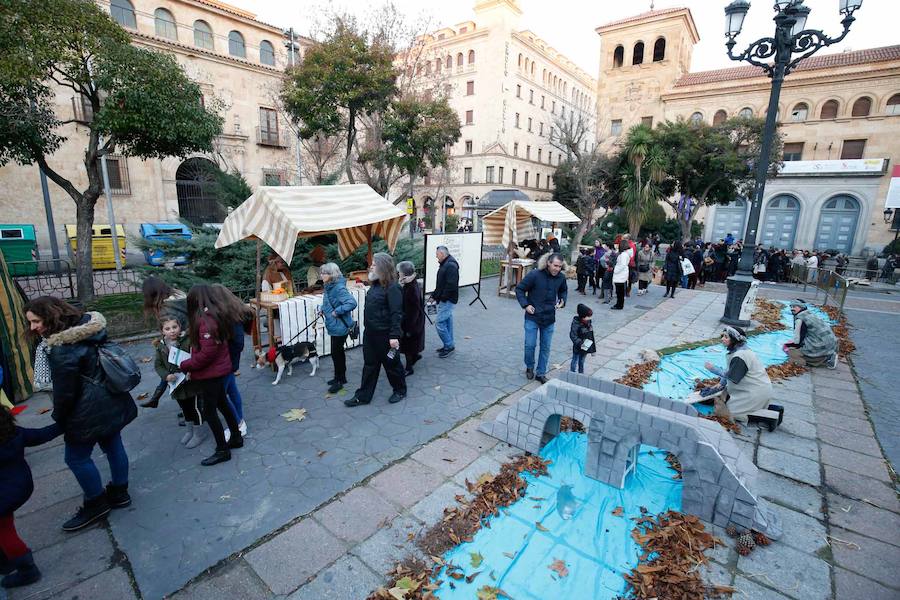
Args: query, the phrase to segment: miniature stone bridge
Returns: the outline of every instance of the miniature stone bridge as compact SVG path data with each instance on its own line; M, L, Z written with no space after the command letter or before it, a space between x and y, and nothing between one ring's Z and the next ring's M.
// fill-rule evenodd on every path
M628 473L636 468L638 447L645 444L667 450L678 457L681 464L683 481L682 510L722 527L732 523L739 527L759 531L774 539L781 537L780 519L773 513L760 507L752 491L758 471L750 457L743 453L727 431L714 421L701 418L690 404L670 400L632 387L573 373L566 373L559 379L554 379L520 399L517 403L499 414L494 421L480 425L480 430L534 455L559 432L561 417L566 416L580 421L588 433L585 475L622 489Z

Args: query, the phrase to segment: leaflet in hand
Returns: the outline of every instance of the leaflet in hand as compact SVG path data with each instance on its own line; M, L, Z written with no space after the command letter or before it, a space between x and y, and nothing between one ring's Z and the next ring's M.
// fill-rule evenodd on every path
M168 362L177 366L179 366L186 360L191 358L191 353L184 351L177 347L171 347L169 351L168 358Z
M184 382L187 378L186 374L182 373L175 373L175 381L168 381L167 384L168 393L171 395L176 388Z

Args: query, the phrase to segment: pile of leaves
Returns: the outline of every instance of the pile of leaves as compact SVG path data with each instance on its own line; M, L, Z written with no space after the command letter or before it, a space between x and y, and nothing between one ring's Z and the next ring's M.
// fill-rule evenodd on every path
M643 551L638 564L625 578L629 585L625 597L639 599L703 600L707 598L728 598L734 593L734 589L728 586L708 585L701 580L699 568L708 562L703 552L723 543L706 530L697 516L669 510L656 516L645 516L635 519L637 525L632 531L632 537Z
M781 313L783 308L782 304L763 298L757 297L755 302L756 306L752 314L752 318L760 323L760 327L756 331L767 332L782 330L786 328L781 322Z
M614 380L617 383L640 389L649 381L651 376L657 369L659 365L659 361L647 361L631 365L624 376Z
M584 425L579 421L570 417L562 416L560 422L560 432L566 432L585 433L586 431Z
M666 461L672 469L676 471L676 475L673 476L673 479L682 479L682 466L679 460L676 455L672 454L671 452L667 452L665 458Z
M821 308L832 320L838 322L831 327L838 341L838 355L844 358L855 351L856 347L850 338L848 323L846 317L837 307L829 306L822 306Z
M797 376L807 372L808 368L789 362L767 366L766 371L771 381L776 381Z
M703 389L713 387L718 385L720 378L718 377L711 377L713 378L701 379L695 379L694 391L700 391Z
M737 434L741 434L741 429L740 425L727 417L720 415L710 414L708 415L700 415L701 418L717 422L728 431Z

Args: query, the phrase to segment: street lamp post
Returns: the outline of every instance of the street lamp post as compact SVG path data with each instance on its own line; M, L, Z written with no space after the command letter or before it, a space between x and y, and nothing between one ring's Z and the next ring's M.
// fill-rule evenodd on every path
M750 5L747 0L735 0L725 8L727 48L728 57L736 61L744 61L763 69L772 82L760 154L757 163L756 178L750 213L743 240L743 246L736 274L727 279L728 292L724 314L720 321L727 324L744 326L749 324L749 319L740 319L741 307L753 281L752 266L761 210L770 163L770 155L775 134L780 92L784 78L803 60L823 48L839 42L845 38L851 25L855 21L854 12L860 8L863 0L838 0L843 32L837 37L831 38L819 30L804 29L811 8L803 5L803 0L774 0L776 35L755 40L741 54L735 55L733 49Z

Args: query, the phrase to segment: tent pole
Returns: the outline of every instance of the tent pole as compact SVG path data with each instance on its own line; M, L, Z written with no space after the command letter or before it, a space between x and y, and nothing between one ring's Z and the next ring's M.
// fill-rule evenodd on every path
M372 264L373 255L372 240L372 230L373 228L371 224L367 226L368 249L367 254L367 267Z
M259 302L261 297L260 293L261 289L261 240L257 238L256 251L256 295L257 303Z

